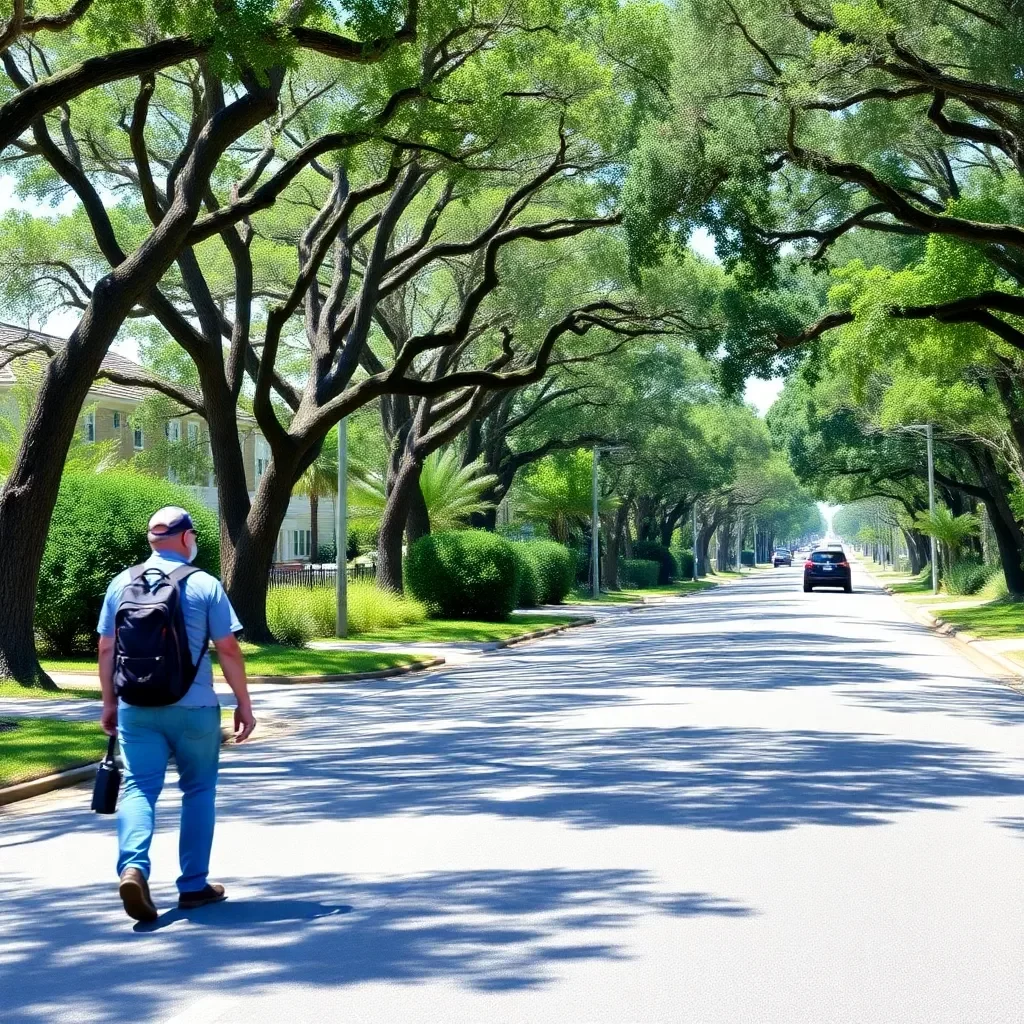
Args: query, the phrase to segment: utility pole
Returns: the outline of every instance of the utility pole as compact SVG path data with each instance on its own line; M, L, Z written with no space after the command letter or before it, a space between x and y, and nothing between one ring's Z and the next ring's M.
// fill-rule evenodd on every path
M692 575L694 583L698 582L699 578L698 553L698 523L696 497L693 504L692 515L693 543Z
M593 599L598 599L600 594L599 581L599 522L598 499L598 465L600 450L596 445L593 449L592 470L592 525L591 552L591 586Z
M926 427L929 499L929 507L930 515L934 517L935 509L934 453L933 448L933 425L929 423ZM933 533L930 538L930 545L932 576L932 588L933 594L937 594L939 590L937 556L937 540Z
M347 599L347 421L344 417L338 424L338 454L337 493L335 506L336 572L336 636L340 638L348 637Z

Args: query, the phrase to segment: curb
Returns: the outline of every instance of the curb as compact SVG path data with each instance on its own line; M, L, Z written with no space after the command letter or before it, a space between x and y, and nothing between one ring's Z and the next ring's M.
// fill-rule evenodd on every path
M310 684L336 683L387 678L404 675L438 667L446 663L443 657L435 657L407 665L359 673L349 673L318 675L288 676L249 676L247 682L251 684L303 685Z
M0 806L23 800L55 790L70 787L91 780L95 775L100 762L94 762L33 780L6 787L0 789Z
M534 631L516 636L496 643L493 650L504 649L525 642L557 634L567 630L589 625L594 625L597 621L595 617L579 617L578 621Z
M5 787L0 788L0 807L58 790L75 786L92 780L101 762L86 763L57 773ZM222 746L230 743L234 737L232 727L222 723L220 729ZM277 731L280 727L275 719L271 719L263 725L273 731ZM257 742L265 737L259 735Z
M984 642L982 638L968 632L961 627L950 623L924 609L918 608L906 601L889 586L881 583L883 591L897 600L915 621L967 652L974 658L986 661L1000 670L996 675L999 680L1015 689L1024 685L1024 668L1001 654L980 649L976 644ZM1007 680L1006 673L1012 678Z

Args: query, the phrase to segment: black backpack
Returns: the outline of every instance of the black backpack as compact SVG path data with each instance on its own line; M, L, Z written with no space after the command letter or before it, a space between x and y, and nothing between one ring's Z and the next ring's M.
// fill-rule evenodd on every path
M193 665L186 631L181 598L181 584L200 569L185 564L168 574L156 568L139 565L130 569L130 581L122 593L115 615L115 647L114 682L117 695L128 704L139 706L164 706L178 702L192 685L203 657L207 655L208 635L204 640L198 661Z

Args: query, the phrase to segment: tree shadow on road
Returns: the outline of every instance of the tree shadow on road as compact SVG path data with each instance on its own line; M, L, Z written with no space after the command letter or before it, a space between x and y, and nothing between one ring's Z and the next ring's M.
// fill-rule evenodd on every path
M441 978L482 991L533 990L557 978L562 964L572 961L620 960L629 956L620 939L639 915L744 917L754 912L747 906L705 893L660 891L647 873L633 870L449 871L375 881L330 874L245 881L227 902L183 914L171 910L154 926L134 930L121 912L113 885L41 891L23 881L2 892L7 927L22 940L0 963L5 1024L48 1021L73 1008L76 1019L105 1024L161 1019L171 999L180 999L183 980L223 995L261 993L276 985L299 984L334 987L377 981L404 983ZM74 1008L53 1004L55 971L60 973L59 990L75 1000Z

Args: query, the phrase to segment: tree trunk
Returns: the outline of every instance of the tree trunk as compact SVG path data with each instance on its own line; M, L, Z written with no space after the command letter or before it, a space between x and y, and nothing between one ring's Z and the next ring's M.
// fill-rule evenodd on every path
M902 527L901 529L907 548L910 565L910 573L916 576L921 572L922 568L919 551L915 540L910 531Z
M974 457L973 461L986 491L983 499L996 540L1004 575L1010 594L1016 596L1024 595L1024 570L1021 565L1024 554L1024 533L1015 518L1007 497L1007 488L990 455L986 452Z
M297 473L294 465L280 466L273 458L258 487L245 528L235 549L231 574L225 583L229 599L243 625L245 639L255 643L270 643L275 641L267 623L266 602L269 578L278 536L286 515Z
M419 488L420 467L407 453L400 462L382 515L378 541L377 582L383 588L399 593L403 592L402 559L402 542L406 524L415 493Z
M699 528L697 540L695 547L695 556L697 560L697 571L698 577L707 576L710 570L709 551L710 544L715 528L714 524L705 524Z
M429 512L419 484L422 465L416 471L416 485L412 492L405 526L406 542L410 546L422 537L431 533L431 526Z

